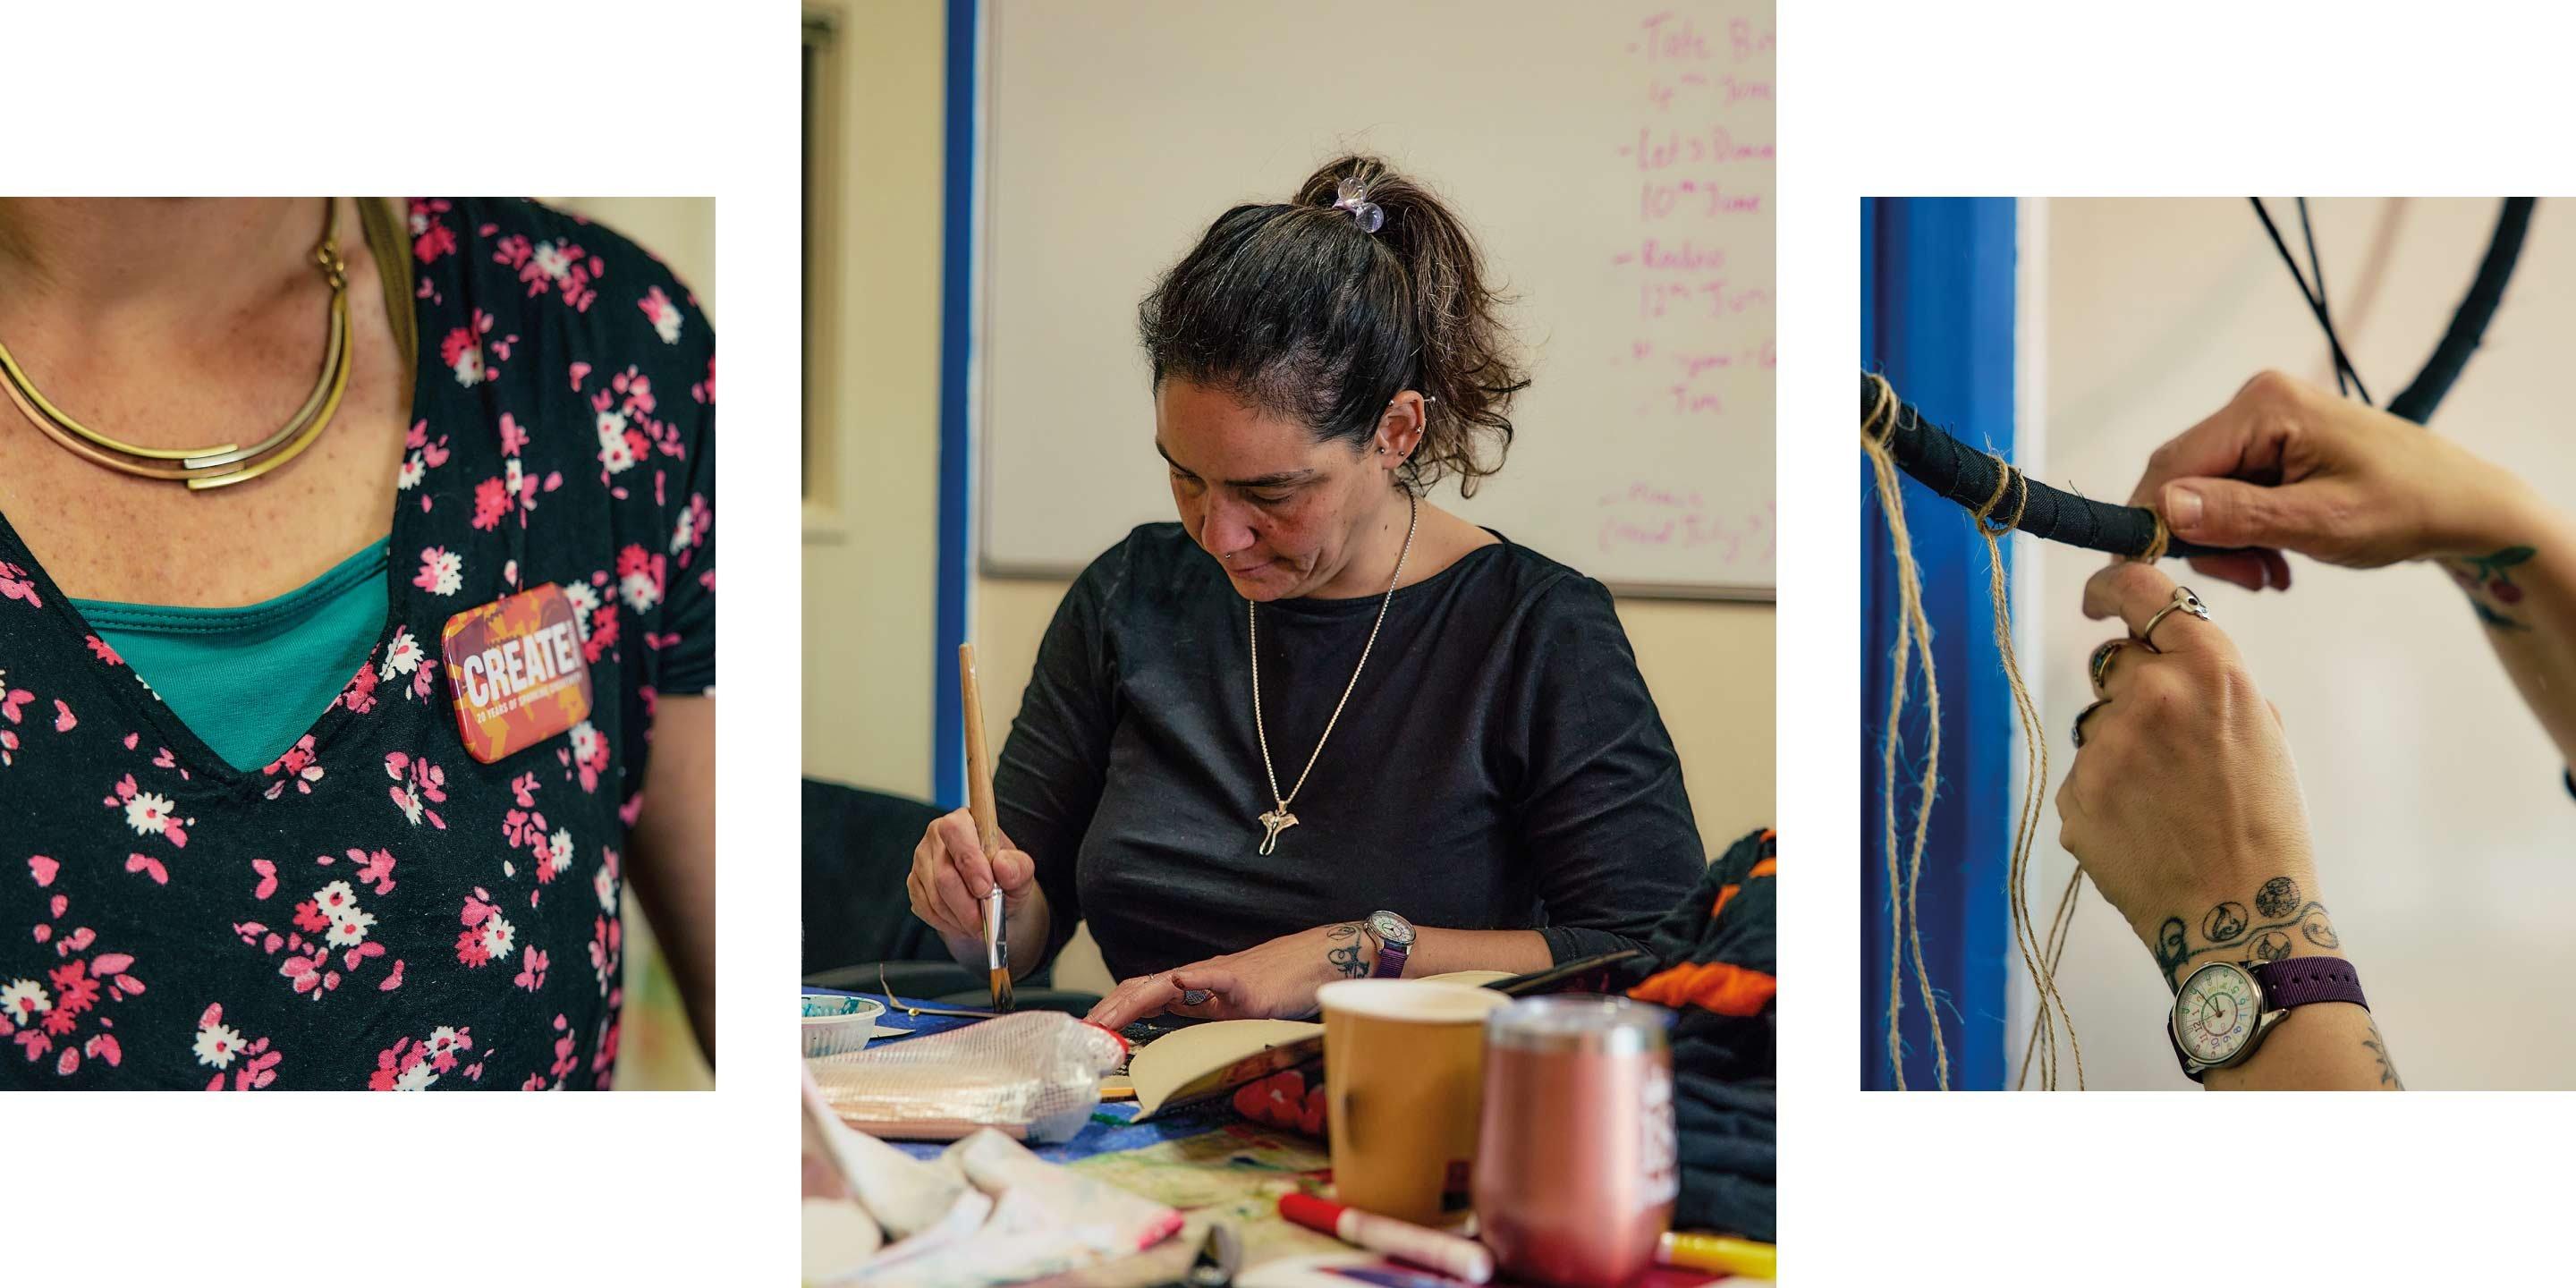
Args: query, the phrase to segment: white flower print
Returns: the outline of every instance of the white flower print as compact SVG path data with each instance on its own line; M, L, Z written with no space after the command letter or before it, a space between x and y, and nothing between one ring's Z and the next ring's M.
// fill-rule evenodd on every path
M431 547L423 550L421 571L413 580L414 585L438 595L453 595L461 586L462 555L437 547Z
M482 946L495 961L507 958L515 944L515 928L504 918L496 912L487 919L482 927Z
M415 827L420 823L425 808L416 790L409 787L404 787L397 790L393 798L409 823Z
M384 663L380 670L380 680L390 681L399 675L406 676L413 674L426 653L415 636L404 626L398 628L396 637L387 649Z
M422 454L417 451L408 455L398 471L397 481L399 490L410 490L420 483L425 476L426 462Z
M599 594L586 582L561 583L562 592L574 610L574 620L579 638L585 643L589 640L592 616L600 606Z
M443 1025L434 1028L424 1045L430 1059L453 1054L460 1050L458 1030L452 1026Z
M533 254L533 262L538 271L550 280L561 281L568 275L573 261L565 252L564 246L560 242L549 241L536 245Z
M607 866L604 864L594 872L594 892L603 911L612 916L616 914L616 881L611 875Z
M577 764L591 761L601 745L600 736L594 726L586 719L575 724L570 733L573 758Z
M351 885L345 881L334 881L316 891L313 898L317 908L325 918L337 922L356 912L358 908Z
M574 846L569 829L557 829L549 838L544 858L553 875L560 875L569 865L572 859Z
M641 310L648 316L662 341L667 344L676 344L682 332L683 316L676 306L657 285L650 289L647 296L639 302Z
M610 474L621 473L632 467L636 461L632 445L626 434L628 424L626 416L621 412L610 410L598 412L597 430L601 446L599 458Z
M455 355L452 366L457 382L463 386L471 386L485 379L484 357L480 345L469 345L460 349Z
M679 512L669 550L675 554L691 546L696 538L696 507L682 507Z
M375 918L352 904L345 915L333 915L326 936L326 941L331 947L348 948L365 942L369 930L375 922Z
M174 803L170 798L155 793L139 791L125 802L126 821L138 835L166 833Z
M200 1064L220 1069L228 1068L242 1047L242 1039L238 1031L230 1026L218 1023L200 1028L193 1045L196 1056Z
M623 575L619 584L622 598L635 612L649 611L660 602L661 588L650 569L638 569Z
M424 1091L437 1080L438 1072L429 1061L425 1059L415 1063L396 1077L393 1087L394 1091Z
M13 980L0 988L0 1013L21 1026L28 1024L34 1017L52 1010L52 1002L45 989L36 981L22 978Z

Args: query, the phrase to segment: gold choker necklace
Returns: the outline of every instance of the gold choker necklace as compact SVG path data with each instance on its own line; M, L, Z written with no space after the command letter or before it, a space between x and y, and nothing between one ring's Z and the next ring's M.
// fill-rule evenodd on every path
M81 425L40 394L5 346L0 344L0 390L37 427L69 451L100 466L136 477L181 483L194 492L246 482L287 463L310 446L335 415L348 385L352 342L348 316L346 267L339 250L339 200L326 198L326 229L311 258L331 289L328 338L322 368L314 389L292 419L266 439L248 446L231 443L184 449L149 448L123 442ZM385 215L361 198L361 215L371 252L381 260L394 240Z

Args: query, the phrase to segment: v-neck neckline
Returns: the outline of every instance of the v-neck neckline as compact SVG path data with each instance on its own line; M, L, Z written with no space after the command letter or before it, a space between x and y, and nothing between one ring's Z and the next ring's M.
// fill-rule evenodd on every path
M44 601L40 607L68 632L67 652L104 680L113 702L151 731L176 760L187 783L207 783L210 790L229 794L261 787L267 778L266 765L237 770L212 749L129 666L111 665L88 646L91 639L104 640L29 549L5 513L0 510L0 553L21 564ZM394 482L388 526L387 611L361 669L373 667L410 620L417 603L417 586L398 575L396 553L408 547L406 520L420 509L409 504L396 478ZM336 698L289 748L310 740L317 756L358 714ZM418 424L433 365L420 360L417 341L414 352L403 356L412 376L401 426ZM418 316L423 306L416 279L410 302L414 335L424 334ZM357 673L343 678L343 692Z

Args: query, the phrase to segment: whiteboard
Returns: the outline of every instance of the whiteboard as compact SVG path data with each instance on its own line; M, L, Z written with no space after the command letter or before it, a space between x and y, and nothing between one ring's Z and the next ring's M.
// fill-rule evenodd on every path
M1630 594L1770 599L1774 582L1774 23L1770 0L1502 4L1336 0L1214 5L1171 0L995 1L986 14L974 423L979 441L980 564L993 575L1069 575L1140 523L1175 518L1153 432L1148 368L1136 339L1136 304L1220 212L1239 201L1283 201L1315 166L1346 150L1375 152L1432 187L1462 213L1508 293L1535 382L1513 408L1517 433L1504 470L1463 501L1451 479L1440 503Z

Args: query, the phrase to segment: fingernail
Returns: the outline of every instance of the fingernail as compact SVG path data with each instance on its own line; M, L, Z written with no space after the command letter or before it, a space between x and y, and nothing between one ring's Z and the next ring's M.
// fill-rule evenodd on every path
M2165 494L2165 519L2169 528L2178 531L2186 531L2197 527L2203 512L2203 500L2195 491L2177 485L2168 487Z

